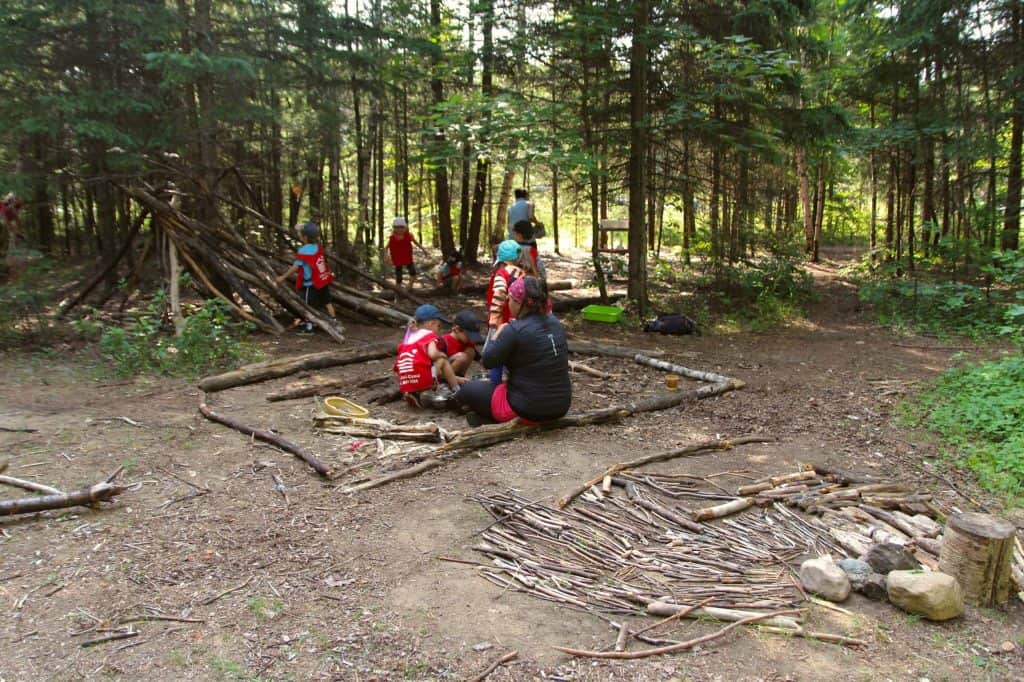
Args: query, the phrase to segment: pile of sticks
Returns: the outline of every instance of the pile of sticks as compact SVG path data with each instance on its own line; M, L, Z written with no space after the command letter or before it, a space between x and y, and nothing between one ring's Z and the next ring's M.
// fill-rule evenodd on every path
M830 536L849 556L860 557L875 543L892 543L906 546L923 565L937 570L941 541L940 537L946 513L936 505L931 494L917 491L903 484L869 480L864 477L834 471L821 467L762 479L737 489L738 497L760 505L775 503L797 508L808 514L819 516L829 529Z

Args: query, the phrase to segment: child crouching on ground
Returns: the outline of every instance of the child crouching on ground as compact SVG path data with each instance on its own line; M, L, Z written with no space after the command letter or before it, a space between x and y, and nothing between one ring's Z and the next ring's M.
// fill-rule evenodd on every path
M443 347L444 341L440 335L442 323L450 324L437 308L429 303L416 308L413 324L407 329L405 337L399 347L393 370L398 378L400 392L407 403L415 407L422 407L425 402L432 404L444 403L464 380L456 376ZM443 379L447 385L439 385L439 379Z
M448 288L455 293L460 293L463 284L462 269L463 265L461 251L457 249L450 255L444 259L439 267L437 281L438 285Z
M303 244L297 251L295 260L291 268L275 280L279 286L289 277L302 271L301 276L296 276L296 289L306 304L314 308L326 310L329 316L334 317L335 313L330 297L329 286L334 277L327 264L322 245L319 242L319 227L314 223L309 222L296 226ZM298 330L300 334L313 334L313 322L307 319Z
M482 321L473 310L466 309L459 312L453 317L452 332L443 336L444 350L454 373L459 377L465 377L473 361L480 359L480 350L484 343L484 338L480 332Z

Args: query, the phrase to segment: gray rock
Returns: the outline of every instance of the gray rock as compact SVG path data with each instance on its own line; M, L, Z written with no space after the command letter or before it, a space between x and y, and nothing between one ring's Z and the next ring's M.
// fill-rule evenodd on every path
M850 581L852 590L872 600L885 600L887 593L885 576L875 572L869 563L855 559L842 559L835 564L844 571Z
M940 572L924 572L904 570L897 570L889 573L887 579L888 597L893 604L910 613L920 615L929 620L940 621L958 617L964 613L964 602L961 588L954 577Z
M856 590L857 581L862 582L875 572L869 564L861 560L845 558L834 563L845 572Z
M862 558L875 572L884 575L897 570L919 570L921 566L911 553L902 546L891 543L881 543L872 546Z
M830 601L839 602L844 601L850 593L851 585L846 573L834 563L830 557L822 557L815 559L811 559L802 563L799 572L801 582L805 590Z
M887 599L887 580L886 576L872 572L869 578L855 588L858 593L870 599L877 601L883 601Z

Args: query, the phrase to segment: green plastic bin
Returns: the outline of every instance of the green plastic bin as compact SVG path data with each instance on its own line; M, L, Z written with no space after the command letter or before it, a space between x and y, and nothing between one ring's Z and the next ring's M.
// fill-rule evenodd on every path
M582 309L582 313L585 320L608 323L615 323L619 321L623 313L622 309L614 306L592 305L588 305Z

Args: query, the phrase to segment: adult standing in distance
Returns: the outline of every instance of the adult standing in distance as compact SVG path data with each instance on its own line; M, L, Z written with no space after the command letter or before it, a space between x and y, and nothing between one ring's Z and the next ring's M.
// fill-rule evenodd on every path
M530 199L528 191L524 188L519 188L514 191L514 201L508 210L508 218L507 231L508 239L516 239L516 224L524 222L528 222L531 233L528 238L520 242L525 251L530 251L534 257L534 265L538 275L542 279L547 280L546 268L537 254L537 238L545 237L544 226L537 219L535 213L535 205Z

